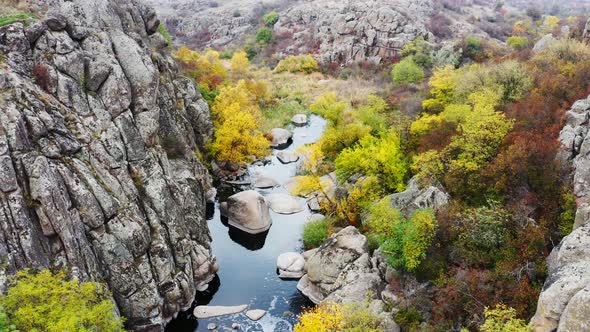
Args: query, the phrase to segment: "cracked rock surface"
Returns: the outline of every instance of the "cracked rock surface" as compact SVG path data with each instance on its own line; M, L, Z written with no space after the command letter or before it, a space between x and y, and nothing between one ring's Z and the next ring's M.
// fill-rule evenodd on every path
M577 209L573 231L561 241L559 245L555 247L547 259L548 275L539 299L536 313L531 322L532 330L537 331L585 331L590 329L588 318L590 314L590 172L590 138L589 131L590 109L590 98L577 101L566 114L566 124L560 134L561 149L557 157L561 162L573 164L573 187L577 205Z
M0 255L4 269L1 274L11 274L20 269L58 267L65 268L80 280L105 281L129 329L137 331L162 331L166 322L193 303L196 290L204 290L218 268L210 248L210 236L205 217L205 194L211 187L210 175L194 153L210 138L212 127L208 106L190 80L180 76L175 63L167 53L165 40L156 32L159 22L153 10L137 1L107 0L48 0L49 13L29 27L17 22L0 28L0 232Z

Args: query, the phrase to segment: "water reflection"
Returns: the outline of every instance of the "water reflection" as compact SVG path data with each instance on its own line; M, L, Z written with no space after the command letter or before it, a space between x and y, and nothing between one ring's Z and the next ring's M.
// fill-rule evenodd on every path
M255 251L263 248L268 234L269 230L261 233L255 234L250 234L234 227L230 225L228 233L231 240L239 244L247 249L251 251Z

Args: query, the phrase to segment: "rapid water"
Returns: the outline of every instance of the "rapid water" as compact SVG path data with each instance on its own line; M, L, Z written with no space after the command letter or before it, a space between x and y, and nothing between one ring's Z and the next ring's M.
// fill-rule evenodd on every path
M283 253L293 251L299 252L303 251L301 242L303 226L312 213L307 209L303 212L291 215L281 215L270 211L273 223L269 231L258 235L250 235L231 227L220 215L218 201L209 211L209 227L212 237L212 250L218 261L220 270L207 291L197 294L197 301L190 310L181 314L167 326L166 332L182 332L207 331L208 323L216 323L218 331L231 330L232 323L240 324L240 331L255 331L274 332L291 331L298 314L307 306L313 304L296 289L297 280L281 280L276 273L276 258ZM226 306L248 304L250 309L262 309L268 312L261 320L256 322L248 320L244 313L198 320L192 316L194 306L206 304ZM253 181L258 176L267 176L273 178L283 185L296 175L297 163L283 164L276 157L277 150L273 150L272 161L266 165L250 166L249 170ZM311 114L308 126L291 128L293 132L293 143L283 151L294 151L301 146L319 140L325 128L326 121L320 117ZM224 186L219 188L220 201L232 194L245 188L235 190ZM272 189L258 191L263 195L276 192L287 192L283 186ZM304 199L299 198L306 207Z

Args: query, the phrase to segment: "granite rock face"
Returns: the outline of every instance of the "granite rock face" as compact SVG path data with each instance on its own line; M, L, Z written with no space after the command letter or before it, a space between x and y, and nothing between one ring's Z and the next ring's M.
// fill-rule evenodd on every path
M467 18L471 17L493 17L495 13L494 2L462 1L461 14L448 9L433 0L362 0L352 1L330 0L267 0L263 1L247 0L227 0L219 1L197 0L146 0L153 4L163 15L166 24L178 44L200 49L240 48L249 37L257 33L263 14L273 11L279 13L279 21L272 27L275 41L272 51L277 60L288 55L311 54L324 65L335 63L344 66L360 62L376 63L396 57L405 44L419 37L432 41L437 39L430 29L438 29L439 24L431 25L431 18L439 14L449 18L451 34L443 39L457 40L466 35L477 35L487 39L493 38ZM499 45L503 43L493 40Z
M6 274L11 274L20 269L58 267L67 269L76 279L106 282L129 329L136 331L161 331L169 320L193 302L196 289L204 290L218 268L210 249L210 236L205 218L205 196L211 181L206 169L193 153L210 137L212 129L208 106L190 81L179 76L175 63L167 53L165 40L156 32L159 22L154 11L138 1L100 0L47 0L49 11L40 21L28 26L17 22L0 28L0 198L0 254Z
M325 1L303 2L290 8L283 13L274 28L276 35L289 35L293 38L285 50L285 54L304 54L308 53L317 54L318 60L322 63L336 62L344 64L362 61L367 61L378 63L384 58L390 58L396 55L403 47L407 43L419 37L430 39L435 39L427 28L427 23L433 9L431 1L427 0L410 1L404 0L395 0L391 1Z
M536 313L531 322L532 330L537 331L583 331L589 329L588 318L590 311L590 299L589 295L590 283L590 141L589 131L590 99L578 100L566 114L566 124L560 135L561 149L557 157L562 163L571 163L573 167L573 175L574 193L576 197L577 207L575 222L572 233L565 237L558 246L554 248L547 261L549 275L540 294Z

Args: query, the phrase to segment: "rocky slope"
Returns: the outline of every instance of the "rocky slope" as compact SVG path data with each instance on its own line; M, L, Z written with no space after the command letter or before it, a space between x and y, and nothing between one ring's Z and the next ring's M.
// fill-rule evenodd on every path
M80 280L99 280L107 283L121 312L127 319L128 328L138 331L161 331L166 321L193 302L196 290L205 288L218 268L210 250L210 237L204 215L205 195L211 181L207 172L194 153L212 134L208 107L190 80L180 77L174 62L166 53L166 43L156 31L159 22L153 10L137 1L103 0L49 0L50 12L37 23L27 26L17 23L0 28L0 252L5 275L26 268L64 267Z
M274 9L281 15L274 28L275 44L270 52L280 58L287 54L313 54L324 64L335 62L342 64L364 61L378 62L396 55L405 44L421 36L433 42L436 38L431 29L443 29L441 21L431 23L432 17L439 14L446 18L445 27L449 29L447 39L459 38L465 35L480 35L486 38L491 38L473 22L469 23L469 17L478 18L494 16L494 5L479 5L470 1L461 7L461 13L454 12L441 5L439 0L373 0L351 1L321 0L300 0L285 2L278 0L270 0L256 4L246 0L227 0L215 2L215 6L211 8L211 1L180 0L176 1L163 1L149 0L160 11L164 13L163 17L178 44L201 49L209 47L218 48L238 47L248 34L254 34L260 25L261 15Z
M282 0L216 0L145 0L156 8L158 12L165 20L166 25L175 38L177 45L187 45L193 48L201 49L209 47L218 48L229 46L235 46L241 42L246 35L254 33L262 15L266 12L273 10L279 10L286 2Z
M587 319L590 315L590 153L590 98L577 101L567 113L567 123L560 135L562 146L558 159L566 163L571 163L574 169L573 176L574 191L578 208L572 233L567 236L554 249L547 260L548 270L549 275L544 285L538 304L537 311L531 322L534 331L586 331L590 329L590 323Z

